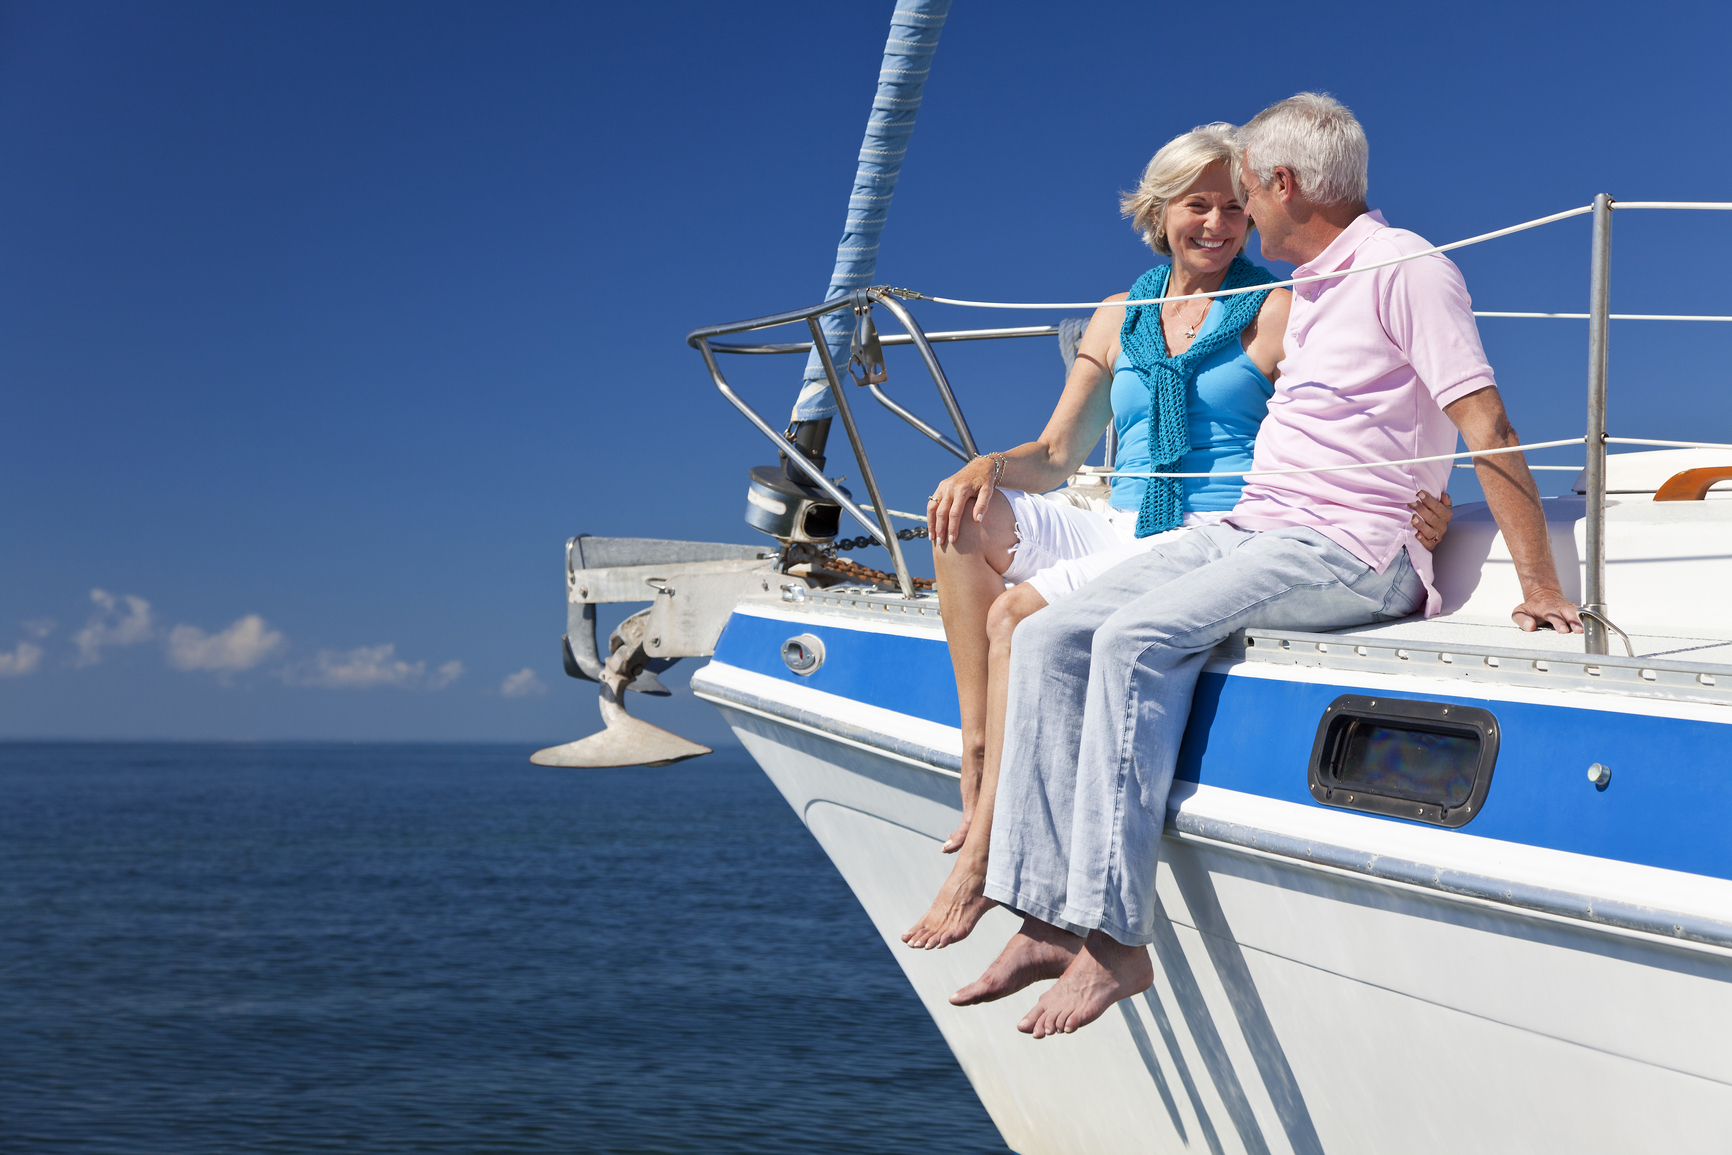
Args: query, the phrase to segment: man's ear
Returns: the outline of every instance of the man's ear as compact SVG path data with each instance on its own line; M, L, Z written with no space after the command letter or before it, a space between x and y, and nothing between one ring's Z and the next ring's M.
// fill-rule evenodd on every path
M1284 166L1277 166L1274 170L1274 186L1272 190L1283 204L1291 201L1298 191L1298 185L1294 173L1288 168Z

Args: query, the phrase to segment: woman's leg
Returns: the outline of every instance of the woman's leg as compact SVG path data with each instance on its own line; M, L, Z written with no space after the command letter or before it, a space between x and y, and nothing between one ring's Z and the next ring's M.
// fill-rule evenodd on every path
M934 564L942 605L942 617L957 686L963 742L961 774L963 817L960 825L943 845L945 854L960 849L969 831L979 791L986 745L988 656L987 619L990 608L1005 592L1003 573L1010 566L1016 541L1016 525L1008 499L995 490L989 499L987 517L978 524L969 512L962 520L962 531L955 543L946 548L934 544Z
M929 949L945 946L966 937L993 903L984 896L994 801L1002 751L1011 639L1017 623L1048 605L1044 597L1031 584L1024 583L998 597L988 610L986 626L987 649L984 711L986 716L981 774L965 838L952 871L929 910L901 939L911 947Z

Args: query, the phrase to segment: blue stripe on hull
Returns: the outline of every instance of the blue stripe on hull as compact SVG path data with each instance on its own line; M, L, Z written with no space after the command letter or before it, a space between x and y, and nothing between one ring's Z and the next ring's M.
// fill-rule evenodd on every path
M947 648L941 638L931 640L836 626L790 622L734 613L717 642L714 658L721 662L856 701L954 727L960 726L958 699ZM781 660L781 647L788 638L808 632L822 639L827 656L819 671L804 677L793 674Z
M1722 878L1732 878L1732 725L1559 706L1415 692L1393 695L1490 709L1500 722L1501 748L1485 807L1463 830L1473 835ZM959 726L958 700L944 643L825 624L803 625L735 614L717 645L716 659L786 681L946 725ZM1307 784L1307 767L1317 725L1326 706L1341 694L1367 692L1349 683L1304 682L1204 673L1198 687L1176 775L1181 779L1316 807ZM779 659L783 640L803 631L823 638L827 655L824 667L807 679L792 674ZM1612 767L1612 781L1602 793L1586 779L1586 768L1595 761ZM1401 821L1366 815L1367 821Z
M1489 793L1480 815L1461 829L1474 835L1722 878L1732 878L1732 773L1727 768L1732 726L1692 720L1418 692L1389 695L1489 709L1499 720L1500 749ZM1199 683L1177 771L1178 778L1316 806L1308 790L1307 769L1317 725L1325 708L1339 695L1367 692L1360 687L1205 673ZM1585 774L1594 761L1608 765L1614 774L1606 791L1596 790Z

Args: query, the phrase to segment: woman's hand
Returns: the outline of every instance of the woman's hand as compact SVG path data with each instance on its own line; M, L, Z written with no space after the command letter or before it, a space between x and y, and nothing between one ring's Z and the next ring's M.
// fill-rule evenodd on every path
M1424 491L1419 491L1414 502L1408 503L1408 508L1415 511L1411 521L1419 541L1427 550L1435 550L1446 530L1452 517L1452 500L1446 492L1439 500Z
M977 522L982 521L1001 468L992 456L983 455L975 458L950 477L939 483L927 504L927 520L929 536L935 548L948 547L956 542L969 501L973 500L973 516Z

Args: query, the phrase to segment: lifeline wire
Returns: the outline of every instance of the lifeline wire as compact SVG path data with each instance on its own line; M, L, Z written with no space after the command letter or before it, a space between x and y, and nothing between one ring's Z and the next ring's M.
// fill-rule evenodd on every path
M1679 321L1699 321L1732 322L1732 316L1694 315L1660 315L1608 314L1608 319L1619 320ZM1535 319L1590 319L1592 314L1584 313L1499 312L1474 311L1473 316L1478 317Z
M1585 436L1567 439L1492 449L1377 462L1366 462L1324 467L1237 471L1222 471L1211 473L1173 473L1129 472L1099 473L1093 475L1151 478L1180 478L1239 477L1321 473L1452 460L1461 457L1477 458L1585 443Z
M1235 289L1137 300L1047 303L1014 303L971 301L915 294L919 299L956 306L1003 309L1054 309L1095 308L1107 305L1136 306L1221 297L1330 280L1382 268L1498 238L1593 211L1593 205L1587 205L1389 260L1324 274Z
M1703 448L1732 450L1732 444L1695 441L1678 441L1626 438L1606 436L1604 440L1611 444L1641 445L1680 448Z

